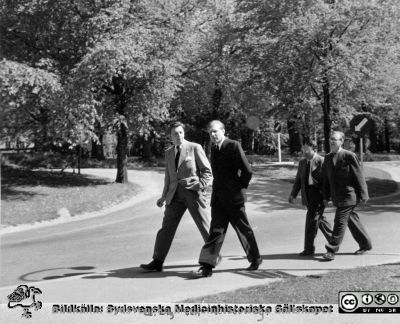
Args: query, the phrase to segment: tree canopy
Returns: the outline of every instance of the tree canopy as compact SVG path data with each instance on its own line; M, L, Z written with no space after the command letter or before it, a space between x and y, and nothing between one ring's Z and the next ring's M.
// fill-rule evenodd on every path
M333 129L349 130L349 119L359 112L369 112L376 122L376 130L368 136L379 138L384 133L390 150L390 132L394 137L399 135L399 70L400 4L395 0L312 0L292 1L266 0L262 1L234 0L217 1L173 0L60 0L17 0L1 2L0 22L1 46L0 82L2 99L2 137L29 135L39 148L50 149L52 144L66 142L72 147L86 140L99 140L99 132L111 131L117 135L118 182L127 181L126 162L129 142L133 139L146 141L153 140L164 134L165 123L178 119L188 124L192 136L204 145L209 140L204 130L207 122L217 118L225 122L229 136L243 140L246 149L251 138L265 146L273 144L272 126L276 120L284 123L284 132L288 132L291 152L298 150L294 143L301 143L301 137L315 137L324 142L324 151L329 151L328 133ZM261 123L257 133L245 127L248 116L259 116Z

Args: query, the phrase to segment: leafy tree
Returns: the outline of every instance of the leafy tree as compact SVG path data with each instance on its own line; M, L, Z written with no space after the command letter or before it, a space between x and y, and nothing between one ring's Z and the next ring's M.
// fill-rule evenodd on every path
M349 115L360 107L360 103L365 99L365 93L353 91L367 81L376 82L375 73L383 62L390 60L389 52L397 37L394 27L399 11L399 5L393 1L351 1L347 0L335 1L309 0L310 1L290 2L271 1L254 4L245 0L239 10L248 29L247 43L251 50L250 58L259 70L263 72L263 79L266 89L283 103L287 114L297 106L305 106L314 107L316 102L320 107L324 123L325 151L329 151L329 134L332 128L340 126L340 118ZM359 103L356 107L355 102Z
M51 145L53 136L59 131L60 111L56 100L62 91L62 87L58 76L43 69L30 67L28 65L6 60L0 61L0 89L2 101L2 114L1 118L4 125L2 128L2 137L10 136L15 137L23 136L29 138L35 143L35 147L42 150L48 149Z
M85 95L87 104L97 111L102 123L105 127L112 127L116 130L118 140L117 149L117 182L124 182L128 181L126 168L129 132L137 133L149 137L154 130L153 125L168 119L168 106L179 88L183 67L187 62L183 54L190 54L190 47L184 46L190 37L191 17L195 16L197 12L193 3L189 1L183 4L164 1L121 1L113 7L103 12L92 19L95 29L94 35L98 34L100 39L78 64L74 73L74 79L75 89L80 89Z

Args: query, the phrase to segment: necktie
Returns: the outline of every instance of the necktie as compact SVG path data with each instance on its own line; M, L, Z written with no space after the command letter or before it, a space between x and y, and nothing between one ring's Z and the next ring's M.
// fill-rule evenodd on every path
M180 146L176 146L177 154L176 152L175 161L175 165L177 171L178 168L178 164L180 156Z

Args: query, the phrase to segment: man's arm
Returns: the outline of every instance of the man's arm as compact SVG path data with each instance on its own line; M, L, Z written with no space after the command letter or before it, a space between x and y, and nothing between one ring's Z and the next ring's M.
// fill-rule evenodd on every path
M199 177L200 189L203 189L207 187L211 181L212 177L212 173L210 164L202 147L200 147L202 146L197 144L194 149L195 161L198 168L199 173Z
M167 156L169 151L168 150L165 154L165 171L164 182L164 186L161 198L159 199L164 199L165 201L168 192L170 179L169 175L168 166L168 160Z
M325 158L323 163L322 166L322 186L323 200L327 202L328 201L329 201L331 195L330 190L330 186L328 174L327 165L327 158Z
M356 155L354 154L349 154L348 159L348 164L349 162L351 176L354 182L354 184L357 196L359 198L364 202L368 200L369 198L367 186L364 174L360 163Z
M247 188L251 179L252 175L252 170L250 165L239 142L235 142L235 157L236 165L241 172L240 176L239 177L240 182L243 188Z
M301 180L300 173L301 175L300 169L302 168L301 164L302 162L300 161L297 171L294 184L293 185L291 193L289 198L291 197L296 198L301 188Z

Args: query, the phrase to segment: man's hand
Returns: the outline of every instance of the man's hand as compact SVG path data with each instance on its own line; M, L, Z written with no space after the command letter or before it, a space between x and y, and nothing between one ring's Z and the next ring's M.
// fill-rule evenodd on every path
M165 199L166 198L162 197L158 199L156 203L158 207L161 207L159 208L163 207L165 200Z
M365 206L368 200L369 199L361 199L360 201L363 206Z
M291 194L288 199L288 202L292 204L293 204L295 199Z

